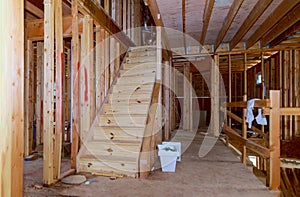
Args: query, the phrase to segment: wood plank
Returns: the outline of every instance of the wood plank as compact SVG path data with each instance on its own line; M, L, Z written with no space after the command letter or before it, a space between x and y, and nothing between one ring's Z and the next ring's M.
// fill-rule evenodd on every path
M109 140L113 142L116 140L116 141L120 141L127 140L139 142L141 143L144 136L144 128L126 127L114 127L111 126L107 127L93 127L92 130L94 134L93 136L93 140Z
M51 0L44 0L44 14L45 14L44 18L45 22L44 45L44 83L45 87L44 92L44 105L43 103L44 108L43 115L44 137L43 154L44 152L43 159L43 181L44 185L51 185L54 180L53 158L54 152L53 154L54 146L53 142L54 134L53 136L54 130L54 116L53 118L54 112L54 94L53 96L54 88L54 32L55 34L54 25L54 2Z
M39 18L43 18L44 16L44 12L29 1L25 1L25 10L29 11L31 13L37 17Z
M266 100L255 100L254 105L254 107L262 108L271 106L269 105L269 101L270 103L269 99L264 99ZM239 107L246 108L247 106L247 101L238 101L236 102L226 103L226 107Z
M223 128L223 132L227 135L234 140L235 140L239 141L242 145L246 145L247 148L256 153L264 158L269 158L270 156L270 150L265 147L261 146L250 140L244 138L239 135L231 128L227 126L224 126Z
M27 38L31 40L38 41L42 41L44 37L44 23L43 19L36 19L32 20L26 20L26 24L25 22L27 33ZM66 37L72 37L73 32L72 29L72 16L64 16L63 19L63 36ZM82 20L80 20L76 23L78 26L78 30L81 34L82 32Z
M139 156L139 168L140 178L146 178L149 174L154 163L154 161L153 154L156 149L157 142L155 136L156 130L155 123L157 126L156 121L157 120L155 117L157 113L157 105L160 92L159 90L161 87L159 83L155 83L155 84L151 100L151 105L149 109L145 131L143 134L143 140L141 148L141 152Z
M43 67L44 69L43 62L44 46L42 42L38 42L37 45L37 85L36 90L37 94L36 95L37 99L36 104L36 144L39 145L42 143L43 129L42 131L43 125L42 126L43 109L42 105L43 101L43 77Z
M286 1L282 1L272 13L268 15L268 16L265 20L260 26L251 36L246 42L246 47L249 48L251 47L276 24L290 11L294 8L293 7L299 3L299 1L291 0L284 0Z
M101 71L101 67L103 66L101 63L101 58L104 58L102 57L101 56L101 41L102 43L101 34L101 30L100 30L95 33L96 46L95 49L95 80L96 84L95 88L96 94L96 115L98 111L99 111L102 104L102 97L101 80L101 75L102 75ZM100 29L100 27L98 24L95 28Z
M134 126L139 127L144 127L145 125L146 119L146 115L130 115L132 116L124 115L115 114L113 115L108 114L106 115L101 115L99 118L99 122L97 123L101 126L119 126L130 127Z
M25 75L25 89L24 93L26 106L25 111L25 122L24 126L25 126L25 136L24 144L25 142L24 156L27 156L31 154L33 146L33 121L34 115L33 108L33 96L34 98L33 91L34 70L33 68L34 66L34 62L33 54L33 52L34 54L32 41L28 40L27 39L26 48L26 54Z
M4 31L1 32L0 38L1 42L0 51L0 87L1 91L0 100L1 105L0 124L0 158L1 162L0 167L0 177L1 181L0 188L0 196L23 196L23 157L24 121L24 45L24 1L16 0L10 1L0 1L0 26Z
M157 112L156 116L157 120L157 127L158 131L155 137L157 142L160 143L162 142L162 87L162 62L163 58L162 53L163 46L162 48L163 42L162 44L163 32L162 27L157 27L156 30L157 35L156 40L157 38L156 44L157 44L156 48L157 52L157 59L156 66L157 64L156 79L156 83L158 83L160 87L159 86L159 91L157 104L158 104L157 108Z
M62 141L62 134L64 130L63 113L63 96L64 90L63 86L64 70L64 54L63 37L62 26L63 28L62 19L62 0L56 0L54 5L55 35L55 53L56 57L55 76L56 92L55 99L55 133L54 150L53 173L54 179L60 178L61 157Z
M266 10L273 0L267 0L263 1L258 1L254 7L241 26L233 38L230 43L230 45L232 49L242 40L245 35L249 30L255 23L258 19L264 12Z
M91 37L90 29L91 23L91 18L88 14L84 16L83 25L83 33L81 39L81 61L82 59L81 65L82 65L80 69L80 138L83 142L86 137L89 131L91 123L91 109L90 107L91 103L91 99L90 90L91 88L90 75L92 64L91 66L90 55L91 41L90 43Z
M80 117L80 113L79 111L80 107L79 90L80 78L79 74L80 64L79 57L80 59L79 52L79 41L78 26L75 24L78 24L78 4L77 0L72 0L72 33L73 31L72 38L72 69L71 67L72 75L72 87L73 91L72 98L72 111L71 109L72 115L72 121L71 125L72 131L71 158L71 167L72 169L76 169L76 157L78 152L80 124L79 125Z
M298 88L300 84L300 80L298 76L300 75L300 51L296 49L294 59L295 65L294 80L294 93L295 103L295 107L300 107L300 93ZM299 128L299 118L297 115L295 118L295 127L296 135L297 137L300 133ZM300 108L299 110L296 111L300 111Z
M212 13L212 12L214 5L215 1L213 0L206 0L206 1L203 17L203 27L201 32L200 43L202 45L206 44L205 43L205 40L209 24Z
M274 90L270 91L270 124L269 122L270 127L269 146L271 151L270 152L270 182L269 180L270 185L270 189L275 190L279 190L280 184L280 116L279 112L280 108L280 91L272 91Z
M170 107L170 87L171 83L170 70L170 62L165 60L163 69L164 71L164 76L163 80L164 86L164 96L163 94L164 102L164 119L165 123L164 128L164 140L169 141L170 136L171 132L170 117L170 112L171 114Z
M78 1L80 5L87 14L91 15L92 18L103 28L112 35L121 43L128 47L130 46L134 46L134 44L121 30L111 17L105 11L102 7L98 7L92 0L78 0Z
M183 83L183 90L184 94L183 103L183 112L182 116L183 120L183 130L189 131L191 129L190 126L190 100L191 102L190 93L190 85L191 85L189 80L190 78L190 65L189 63L184 66Z
M218 35L216 42L215 48L217 49L222 42L225 36L233 21L241 6L244 1L245 0L234 0L234 1L231 6L229 11L225 19L222 27Z

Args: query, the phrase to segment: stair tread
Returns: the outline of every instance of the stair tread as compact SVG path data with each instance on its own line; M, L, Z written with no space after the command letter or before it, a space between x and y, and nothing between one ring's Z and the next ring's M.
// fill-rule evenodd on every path
M125 156L121 156L105 155L99 155L87 154L83 156L79 159L84 160L106 161L109 162L120 163L125 161L131 163L135 163L137 162L135 156L133 157Z

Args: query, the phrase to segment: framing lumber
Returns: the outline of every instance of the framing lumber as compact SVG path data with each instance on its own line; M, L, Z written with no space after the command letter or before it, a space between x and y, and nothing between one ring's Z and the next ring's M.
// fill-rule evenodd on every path
M54 145L53 141L54 135L53 136L54 130L54 116L53 118L54 110L54 94L53 96L54 88L53 89L54 81L54 22L54 1L50 0L44 0L44 14L45 14L44 18L45 22L44 45L44 83L45 87L44 94L44 105L43 103L44 108L43 115L44 136L43 154L44 152L43 159L43 181L44 185L51 185L54 180L53 176L54 170L53 162L54 156Z
M60 176L61 159L62 139L62 134L64 130L63 113L63 102L64 90L63 86L64 70L64 57L63 34L62 30L63 26L62 21L62 0L56 0L54 5L55 29L55 54L56 58L55 75L56 93L55 98L55 130L54 153L54 158L53 165L54 171L53 173L54 179L58 179Z
M1 42L0 51L0 87L1 91L0 100L1 105L0 124L0 128L1 132L0 136L0 156L1 164L0 177L1 181L0 188L0 196L23 196L23 157L24 111L24 21L24 1L16 0L10 1L0 1L0 26L4 31L1 32L0 38Z
M82 144L87 135L91 124L91 98L90 91L91 87L90 78L91 66L92 68L91 62L91 58L92 58L90 54L91 44L90 39L91 41L91 25L92 21L90 16L85 14L83 22L83 31L81 39L81 57L80 80L80 132L80 136L81 142Z
M186 64L183 69L184 69L183 80L183 92L184 96L183 101L183 130L188 131L191 129L190 126L190 118L191 120L190 113L190 93L190 84L191 86L189 79L190 81L190 65L191 64L187 63Z
M93 1L94 0L78 0L79 5L80 5L85 12L89 15L103 28L117 39L121 43L128 47L130 46L134 46L134 43L123 33L119 27L114 21L107 13L102 7L98 7Z
M71 135L72 135L71 148L71 167L72 169L76 169L76 158L78 151L79 142L80 116L80 107L79 90L80 78L79 80L80 72L80 64L79 45L78 22L78 4L77 0L72 0L72 33L73 31L72 38L72 65L71 69L72 73L72 88L73 92L72 97L72 122L71 126L72 130Z
M231 49L235 48L236 45L242 40L245 35L249 30L255 23L258 19L264 12L266 10L273 0L267 0L263 1L258 1L239 29L231 41L230 44Z
M234 0L234 1L231 6L229 11L225 19L221 30L220 31L218 36L217 39L215 47L217 49L222 42L233 21L241 6L244 0Z
M44 12L40 9L30 2L29 1L25 1L25 10L29 11L31 13L39 18L43 18L44 16Z
M100 27L99 25L95 27L97 27L98 31L96 31L95 37L96 41L95 54L95 63L96 69L95 67L96 83L96 114L100 109L102 102L101 82L101 75L102 75L101 71L101 67L103 66L101 63L101 58L104 58L102 57L101 56L101 49L102 51L101 45L102 47L101 40L101 32Z
M43 61L44 55L43 57L44 51L44 46L42 42L38 42L37 45L37 80L36 95L37 99L36 104L36 141L37 145L41 144L43 140L42 139L43 133L42 129L43 127L42 123L43 111L43 91L44 87L43 82Z
M216 137L218 137L220 133L219 126L219 113L220 115L219 107L220 109L219 100L219 74L218 70L219 64L219 57L218 55L214 55L214 60L212 60L211 67L211 86L210 91L211 91L210 95L211 103L211 119L210 123L211 133L212 134Z
M280 91L275 91L271 90L270 93L270 134L269 138L270 154L270 175L269 179L270 187L271 190L278 190L280 186L280 116L279 112L280 108Z
M162 27L158 26L157 28L156 26L157 40L157 52L156 56L157 60L157 64L156 77L157 83L159 83L159 87L158 102L157 102L158 104L156 117L157 121L157 127L158 131L157 133L158 135L157 142L160 143L162 142L162 103L162 62L162 35L163 37Z
M214 6L214 2L216 1L212 0L206 0L206 1L203 17L203 26L201 35L200 40L200 44L203 45L204 45L205 40L209 24L212 13L213 8Z
M290 27L284 32L275 38L274 39L272 38L269 44L269 47L272 48L275 46L276 46L286 39L287 37L293 35L299 28L300 30L300 19L299 21L295 23L295 24ZM268 43L262 43L265 45Z
M260 26L252 35L246 42L246 48L250 48L251 47L269 30L283 18L287 13L293 9L293 7L299 3L299 1L291 0L285 0L279 5L278 6L268 17ZM299 6L300 8L300 3Z
M30 155L32 151L33 143L33 121L34 117L33 104L33 83L34 75L33 54L34 54L32 41L28 40L27 39L26 46L26 50L25 48L26 54L25 75L25 90L24 95L26 107L25 110L25 120L24 125L25 129L24 142L25 147L24 148L24 155L25 157Z
M42 41L44 38L44 20L42 19L35 19L33 20L27 20L25 24L26 26L27 35L27 39L34 41ZM63 20L63 24L62 29L64 38L65 37L72 37L72 31L73 25L72 20L72 16L64 16L62 20ZM81 34L82 32L82 20L78 20L78 23L77 23L79 30L78 30Z

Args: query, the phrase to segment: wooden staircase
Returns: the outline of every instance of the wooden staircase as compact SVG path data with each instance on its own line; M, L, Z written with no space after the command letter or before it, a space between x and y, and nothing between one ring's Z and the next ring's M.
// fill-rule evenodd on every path
M85 139L77 158L77 172L89 172L95 174L107 176L122 176L139 177L139 163L141 154L141 150L144 139L150 105L152 98L156 80L156 71L157 67L156 58L156 48L152 47L136 47L130 49L124 63L121 67L118 78L107 96L106 100L97 116L89 132L87 139Z

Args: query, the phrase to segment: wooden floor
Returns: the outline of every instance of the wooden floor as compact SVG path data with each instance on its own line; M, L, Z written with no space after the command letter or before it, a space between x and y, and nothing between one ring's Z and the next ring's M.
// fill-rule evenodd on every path
M186 133L180 132L175 135L175 139L182 142L182 148L188 147L182 156L182 161L177 164L176 173L164 173L159 169L155 170L148 178L143 180L130 178L123 178L112 180L107 177L95 176L90 174L86 174L88 180L95 179L95 181L89 185L83 185L72 186L59 183L55 186L51 188L36 189L30 186L29 181L33 181L31 176L35 175L27 171L39 168L25 168L25 196L44 195L93 196L184 196L222 196L226 197L231 196L243 197L264 196L269 197L278 196L278 192L270 191L255 177L249 169L242 165L236 155L220 141L217 141L211 152L203 158L199 158L198 152L205 135L197 134L193 140L191 133ZM40 184L43 180L35 180L35 184ZM31 165L29 162L24 165Z

